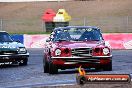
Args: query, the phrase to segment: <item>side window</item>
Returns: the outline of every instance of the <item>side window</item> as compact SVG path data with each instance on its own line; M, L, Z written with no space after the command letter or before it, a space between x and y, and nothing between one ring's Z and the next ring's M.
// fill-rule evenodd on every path
M9 34L5 33L0 33L0 41L12 41L12 40Z
M96 38L100 40L104 40L100 30L96 30L95 32Z

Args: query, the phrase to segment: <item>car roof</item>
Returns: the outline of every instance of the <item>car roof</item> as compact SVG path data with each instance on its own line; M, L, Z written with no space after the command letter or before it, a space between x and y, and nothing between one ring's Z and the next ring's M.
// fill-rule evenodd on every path
M73 28L73 27L76 28L92 28L99 29L99 30L101 29L95 26L68 26L66 27L58 27L53 30L57 30L60 29Z
M4 32L8 33L5 31L0 31L1 32L3 33Z

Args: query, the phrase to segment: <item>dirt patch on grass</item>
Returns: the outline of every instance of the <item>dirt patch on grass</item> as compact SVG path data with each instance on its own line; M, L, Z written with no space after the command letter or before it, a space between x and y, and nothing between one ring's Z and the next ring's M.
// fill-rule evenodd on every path
M24 18L22 19L31 18L40 18L40 17L45 10L49 8L54 9L56 11L60 8L65 8L73 18L79 17L79 18L83 17L87 17L106 16L127 16L132 15L132 10L131 5L132 7L132 1L130 0L98 0L95 0L91 1L77 1L59 2L35 2L17 3L0 3L0 17L3 18L7 19Z
M89 1L76 1L58 2L38 2L12 3L0 3L0 18L6 20L4 30L11 32L28 32L33 31L42 32L44 29L42 27L41 17L43 13L46 9L50 8L56 11L60 8L63 8L67 10L72 17L73 18L79 18L79 23L84 21L80 21L84 18L87 18L89 22L88 21L87 25L93 25L101 27L103 30L103 32L132 32L132 26L130 26L132 22L132 7L131 9L132 4L132 0L91 0ZM76 20L71 22L74 26L77 23ZM24 22L28 22L28 25L23 25L26 23L23 23ZM20 24L15 27L16 26L13 26L17 24L18 21L19 23ZM128 22L128 16L130 16ZM118 23L120 24L115 24ZM22 21L22 23L20 22ZM125 19L122 19L123 18ZM100 19L102 20L99 20ZM106 26L103 26L104 25Z

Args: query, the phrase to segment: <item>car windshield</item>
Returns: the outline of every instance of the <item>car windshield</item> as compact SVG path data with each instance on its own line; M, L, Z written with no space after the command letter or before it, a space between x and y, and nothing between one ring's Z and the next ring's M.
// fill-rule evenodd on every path
M53 40L54 41L98 41L103 40L102 35L100 32L100 30L96 28L75 28L77 27L73 28L59 29L54 31Z
M12 42L13 41L8 33L2 32L0 32L0 42Z

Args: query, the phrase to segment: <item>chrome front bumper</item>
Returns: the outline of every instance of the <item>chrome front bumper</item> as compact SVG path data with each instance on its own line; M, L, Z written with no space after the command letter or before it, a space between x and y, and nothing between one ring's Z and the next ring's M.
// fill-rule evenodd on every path
M113 56L111 55L109 56L95 56L83 57L71 56L73 57L50 57L53 59L78 59L85 58L83 59L87 58L89 59L90 58L111 58Z
M74 57L76 56L72 57L50 57L54 60L60 60L60 59L64 61L66 62L63 64L71 64L84 63L95 63L99 64L100 63L100 59L109 59L107 58L111 59L112 57L112 55L108 56L97 56L83 57Z

